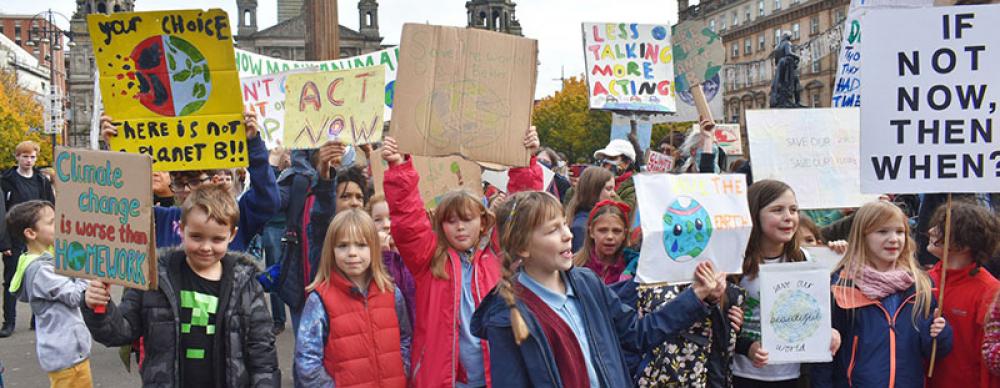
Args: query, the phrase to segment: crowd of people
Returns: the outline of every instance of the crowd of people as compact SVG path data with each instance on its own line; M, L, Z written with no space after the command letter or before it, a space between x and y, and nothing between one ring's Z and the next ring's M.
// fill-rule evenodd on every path
M653 147L675 158L675 173L745 173L750 184L746 194L753 223L740 275L723 273L709 260L701 261L685 284L641 284L634 281L643 233L633 225L638 213L633 175L643 171L643 152L634 138L614 140L594 154L591 163L574 165L541 144L533 127L524 133L524 146L532 156L527 167L510 168L506 192L486 184L482 196L462 188L442 193L431 210L419 191L420 174L390 135L376 148L330 142L315 150L268 150L258 134L257 115L245 114L250 166L243 170L154 173L158 289L146 291L127 289L116 301L106 283L68 278L54 272L54 190L34 165L39 146L28 141L16 147L18 166L3 174L4 238L4 321L0 338L14 332L14 298L30 304L36 321L37 355L53 386L91 386L91 341L107 346L129 346L139 359L144 387L270 387L282 384L275 341L290 318L295 338L293 378L296 386L473 387L1000 387L1000 304L994 303L1000 284L989 269L1000 242L999 205L990 195L958 196L947 217L939 195L886 195L857 209L800 210L795 191L781 180L752 180L748 161L729 162L710 134L713 122L701 121L703 131L664 139ZM806 246L826 246L844 255L831 274L831 363L773 364L761 343L760 267L812 260ZM382 187L374 187L369 164L387 163ZM102 136L118 136L110 117L101 118ZM943 275L948 279L942 302L937 291ZM556 173L545 188L543 166ZM935 363L933 378L926 377L929 363Z

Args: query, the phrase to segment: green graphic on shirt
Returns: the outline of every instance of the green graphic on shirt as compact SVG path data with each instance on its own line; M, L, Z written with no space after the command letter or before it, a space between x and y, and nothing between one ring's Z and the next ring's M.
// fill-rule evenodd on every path
M214 335L216 326L208 323L211 315L216 314L218 306L218 297L191 291L182 290L180 293L181 301L181 307L191 309L191 323L182 323L181 330L183 334L190 334L192 326L204 327L208 336ZM204 349L191 348L186 350L186 358L191 359L203 359L205 351Z

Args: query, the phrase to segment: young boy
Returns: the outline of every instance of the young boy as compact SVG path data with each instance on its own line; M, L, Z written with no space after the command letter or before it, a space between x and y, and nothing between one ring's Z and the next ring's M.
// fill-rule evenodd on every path
M55 212L52 203L40 200L30 200L13 207L7 216L7 223L12 235L26 245L26 251L21 257L9 291L18 295L20 301L29 303L36 318L36 352L41 366L48 374L52 387L91 387L92 383L89 359L91 347L91 338L78 308L83 292L87 285L86 281L74 279L54 273L54 258L49 250L54 241Z
M1000 386L1000 377L992 375L983 363L982 354L985 321L990 311L990 306L1000 288L1000 282L981 266L991 258L1000 241L1000 225L991 211L973 202L957 201L952 206L950 239L946 280L942 314L953 328L954 337L952 351L944 359L939 359L932 378L926 385L931 388L942 387L983 388ZM928 233L929 241L927 251L940 260L944 254L945 206L941 206L932 217ZM940 261L928 273L939 288L944 267Z
M144 386L221 387L275 387L281 385L271 320L261 286L254 277L257 268L252 257L226 249L236 232L240 214L236 201L225 187L207 183L192 191L181 206L180 229L182 236L181 246L158 251L158 290L143 291L126 289L120 306L110 301L111 297L104 283L92 281L86 289L83 316L95 340L107 346L123 346L144 336L146 357L141 371ZM101 305L107 305L105 314L96 314L92 309Z

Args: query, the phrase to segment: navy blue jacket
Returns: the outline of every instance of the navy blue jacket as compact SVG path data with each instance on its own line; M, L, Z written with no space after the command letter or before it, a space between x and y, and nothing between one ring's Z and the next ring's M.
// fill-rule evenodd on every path
M591 364L595 367L602 387L630 387L634 385L628 372L622 348L642 353L652 349L709 314L709 307L697 299L692 290L686 290L678 298L640 319L634 309L623 303L591 270L584 268L572 268L564 274L579 301L592 354ZM510 310L495 288L483 301L473 316L471 327L473 334L489 341L492 384L497 387L562 387L555 360L538 321L524 304L518 300L517 306L531 334L519 347L514 340L510 320Z
M850 283L837 285L840 275L838 270L832 277L832 326L840 332L842 343L832 362L812 365L812 386L817 388L838 387L923 387L926 373L925 360L929 360L933 341L929 333L934 314L924 316L921 312L915 322L912 317L915 298L915 286L903 292L901 306L891 312L879 301L869 299ZM950 352L952 345L952 328L949 324L937 337L937 358L941 359ZM937 303L932 300L930 311L936 309Z

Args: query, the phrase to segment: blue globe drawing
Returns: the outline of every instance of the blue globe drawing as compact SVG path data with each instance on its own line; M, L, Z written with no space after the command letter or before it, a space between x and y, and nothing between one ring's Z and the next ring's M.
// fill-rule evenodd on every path
M680 196L667 208L662 218L664 223L663 244L668 257L677 262L687 262L699 256L706 248L710 240L713 229L711 217L702 205L692 197Z
M799 342L813 335L819 327L822 314L818 302L812 295L797 289L787 289L777 294L772 309L768 318L776 335L785 342L790 343Z

